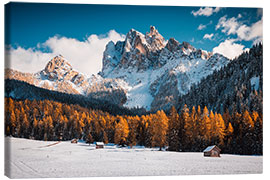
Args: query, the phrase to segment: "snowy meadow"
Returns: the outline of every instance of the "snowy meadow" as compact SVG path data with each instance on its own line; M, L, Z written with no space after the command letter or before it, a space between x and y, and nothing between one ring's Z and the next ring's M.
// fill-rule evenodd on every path
M6 137L6 157L5 161L6 165L5 174L12 178L39 178L44 177L48 178L63 177L86 177L129 176L146 176L191 175L214 174L255 174L262 173L263 160L263 156L249 156L222 154L220 158L206 157L200 152L193 153L185 152L180 152L159 151L158 148L146 148L139 146L134 146L132 149L128 147L120 148L112 144L105 145L104 149L96 149L94 144L89 145L79 141L77 144L73 144L69 141L41 141Z

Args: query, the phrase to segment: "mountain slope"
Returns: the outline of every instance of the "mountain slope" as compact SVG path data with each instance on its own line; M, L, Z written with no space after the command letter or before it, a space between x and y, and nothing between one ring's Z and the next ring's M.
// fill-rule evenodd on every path
M50 100L68 104L72 104L77 105L91 109L101 110L105 112L107 112L114 115L122 114L123 115L136 115L141 113L140 109L133 109L131 110L118 105L114 104L109 101L97 99L90 97L85 97L84 95L76 94L71 94L55 91L37 87L26 82L13 79L6 79L5 82L5 97L10 98L17 100Z
M206 106L210 109L216 112L223 113L227 109L231 112L235 111L242 112L242 109L246 109L251 112L256 111L260 114L262 114L263 106L262 88L263 80L263 48L261 43L252 47L249 52L245 52L226 66L201 80L201 82L197 85L192 87L190 91L185 95L179 98L178 103L178 109L181 109L186 103L188 107L197 106Z

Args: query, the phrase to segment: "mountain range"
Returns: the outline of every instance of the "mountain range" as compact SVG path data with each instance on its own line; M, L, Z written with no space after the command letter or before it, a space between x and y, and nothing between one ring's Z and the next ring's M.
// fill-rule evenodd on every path
M133 29L128 32L124 41L119 41L115 43L111 41L107 44L103 54L102 65L102 69L98 74L89 76L82 73L74 69L67 59L60 55L56 56L49 61L44 69L33 73L24 73L10 69L6 69L5 74L5 79L12 79L26 82L37 87L70 94L77 94L97 99L109 101L114 104L130 108L137 107L142 107L147 110L156 111L160 109L168 110L172 106L177 104L179 97L187 94L192 86L198 83L209 75L227 65L231 60L220 54L205 51L201 49L197 49L187 42L179 42L173 38L166 40L158 31L154 26L150 26L150 31L143 34Z

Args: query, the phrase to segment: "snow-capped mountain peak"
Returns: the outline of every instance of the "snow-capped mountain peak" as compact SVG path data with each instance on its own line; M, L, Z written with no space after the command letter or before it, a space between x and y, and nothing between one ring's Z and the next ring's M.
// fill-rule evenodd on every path
M41 74L47 77L51 80L60 80L64 78L64 76L65 76L72 71L72 67L70 63L61 55L58 55L51 59L47 64L44 70L41 71Z
M150 33L147 32L145 36L147 42L150 46L152 51L157 51L163 48L166 44L166 42L164 38L153 25L152 27L151 25L150 29Z
M127 93L127 101L125 105L129 107L139 106L154 110L165 108L168 108L176 103L179 96L188 92L192 84L197 83L204 77L227 64L230 61L222 55L213 55L213 53L201 49L197 49L187 42L180 43L175 38L170 38L167 42L154 26L150 26L150 31L144 34L132 29L127 34L125 41L120 41L115 44L111 42L106 46L103 58L103 68L100 73L103 78L115 78L124 80L128 84Z

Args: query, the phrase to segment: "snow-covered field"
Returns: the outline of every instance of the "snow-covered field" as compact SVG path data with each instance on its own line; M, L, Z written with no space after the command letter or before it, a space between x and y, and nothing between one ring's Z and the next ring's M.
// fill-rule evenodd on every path
M90 145L84 143L72 144L69 142L48 142L15 138L5 137L6 144L5 147L7 152L5 161L6 171L6 175L12 178L65 177L79 177L102 176L142 176L175 175L187 175L210 174L238 174L251 173L253 174L262 173L263 160L263 156L250 156L228 155L222 154L220 158L210 158L203 157L202 153L185 153L161 151L155 149L136 147L132 149L126 148L116 148L116 146L105 146L105 149L95 149L95 145Z

